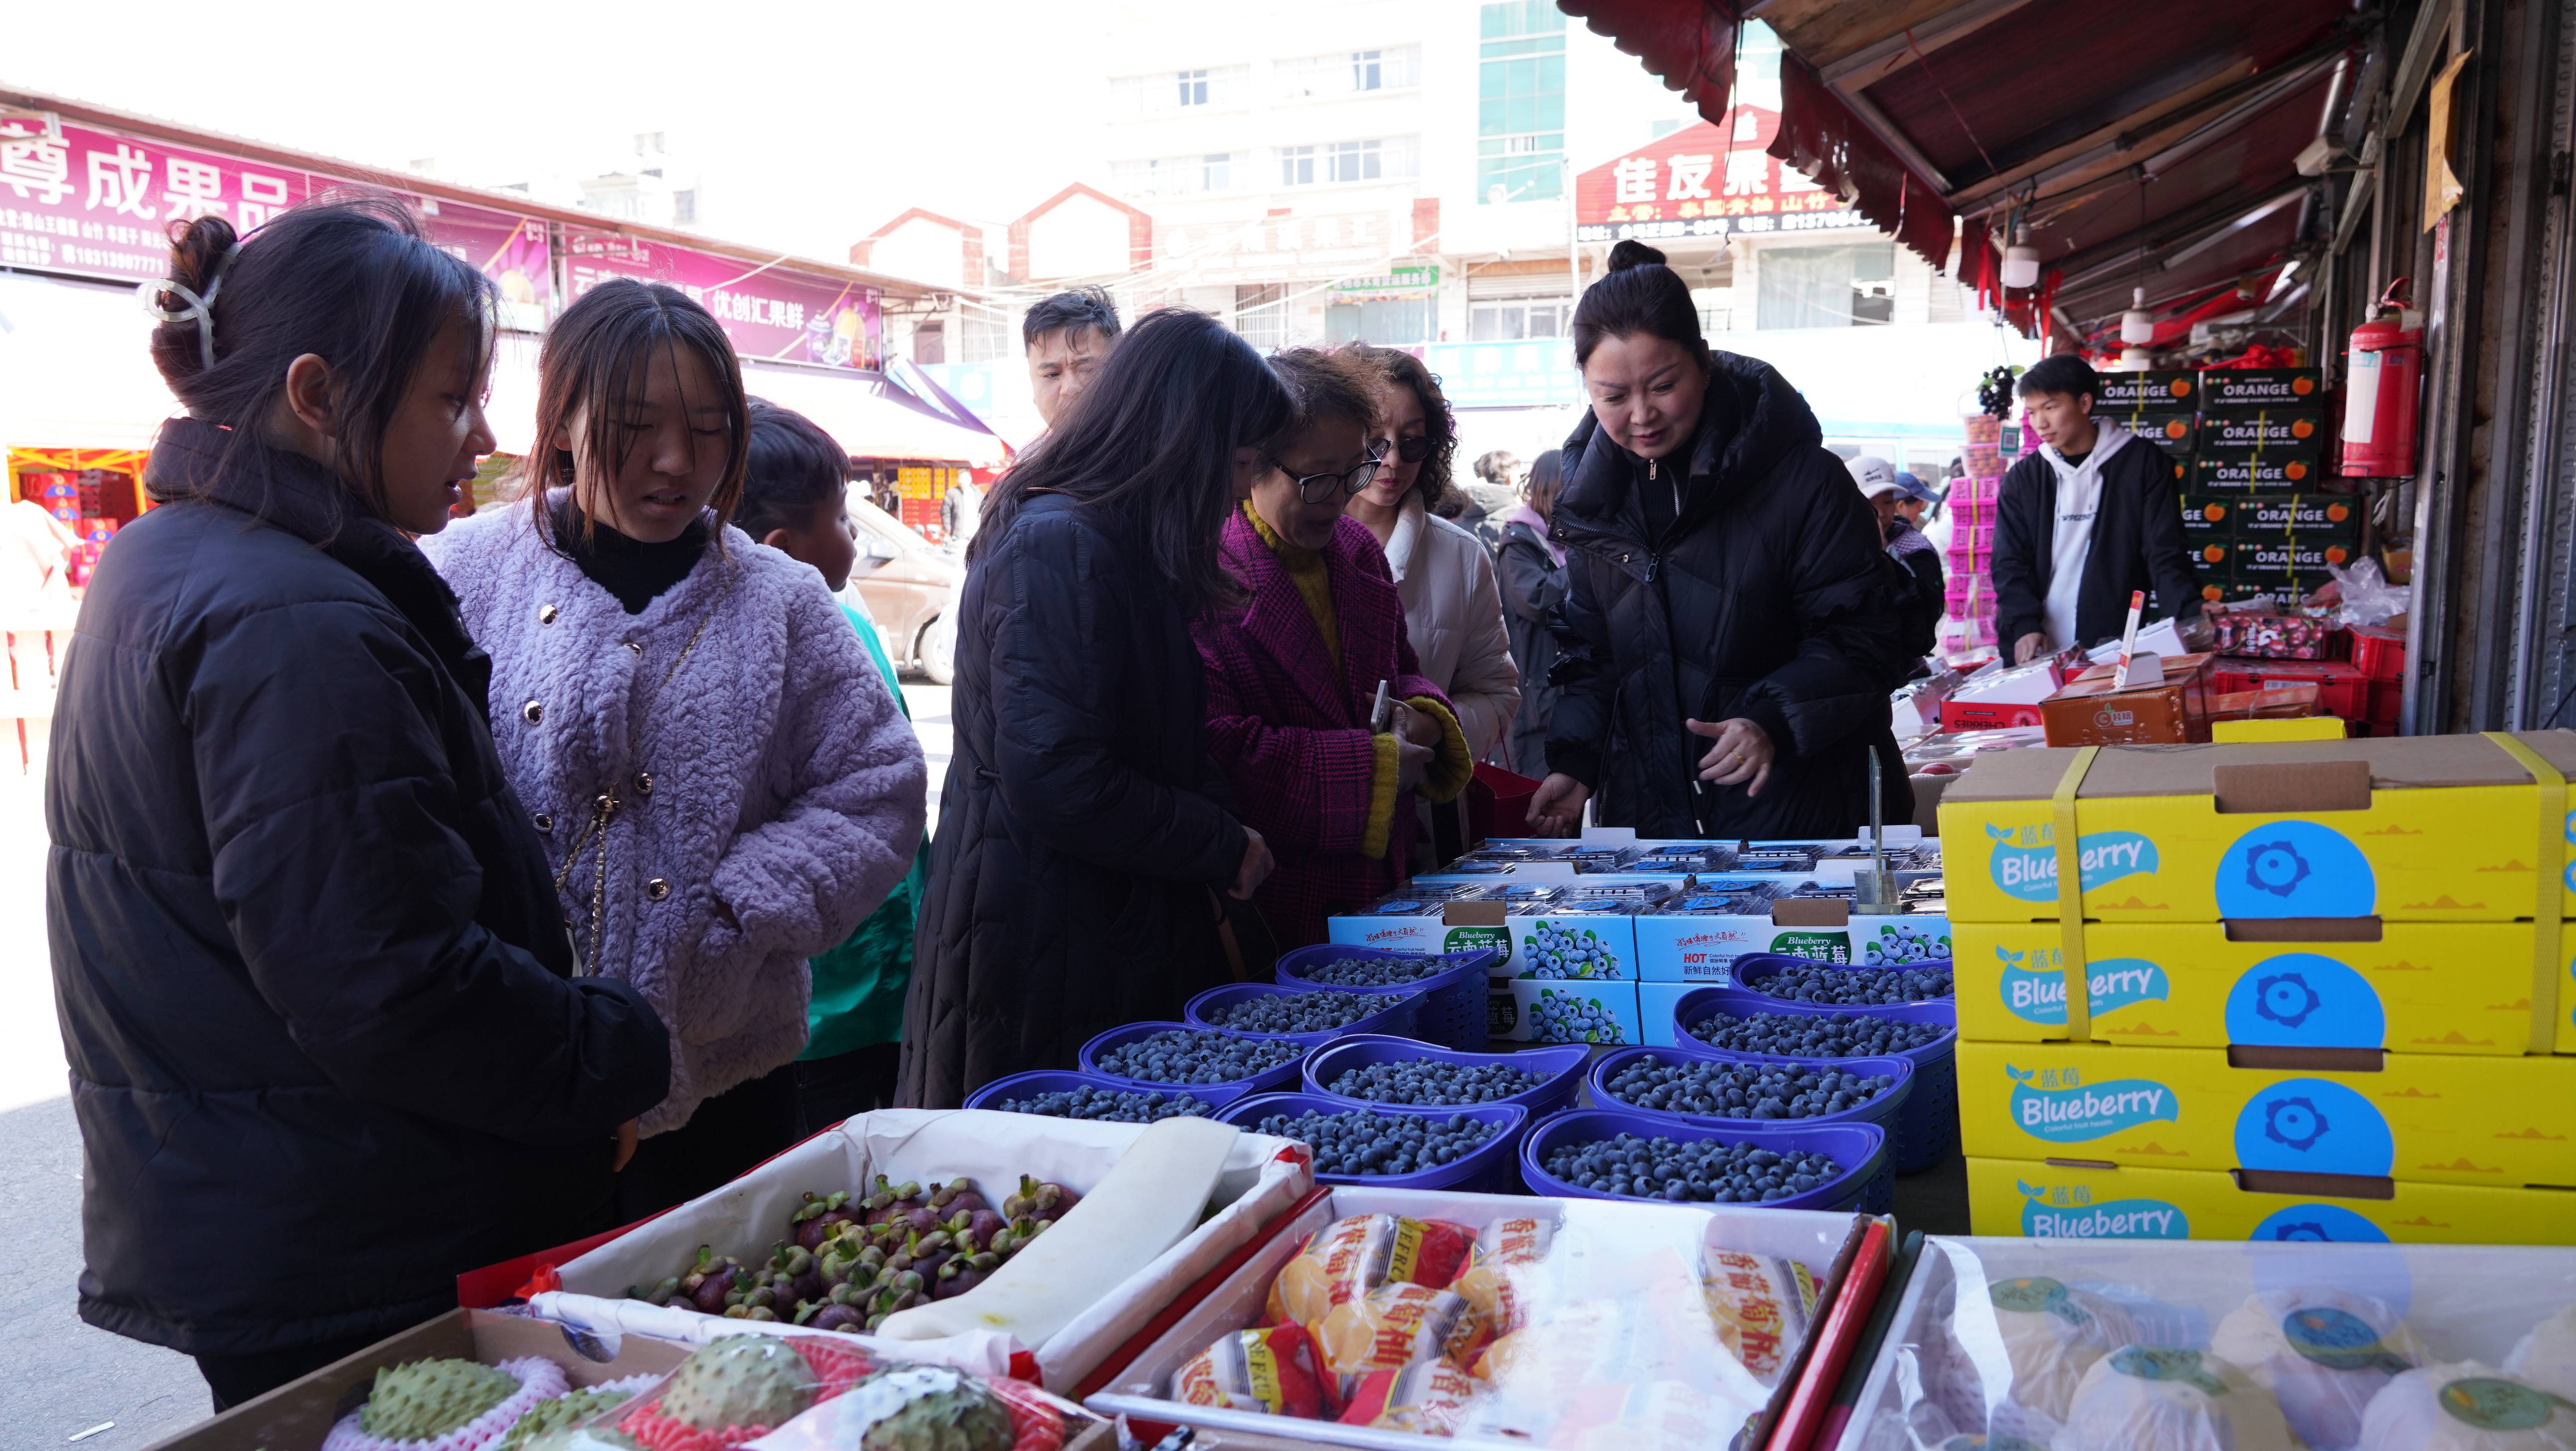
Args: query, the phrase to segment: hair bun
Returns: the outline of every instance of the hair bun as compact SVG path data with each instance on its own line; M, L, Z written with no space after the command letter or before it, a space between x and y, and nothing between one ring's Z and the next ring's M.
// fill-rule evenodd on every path
M1664 265L1668 259L1664 253L1639 241L1629 239L1617 242L1607 258L1606 273L1616 273L1644 265Z

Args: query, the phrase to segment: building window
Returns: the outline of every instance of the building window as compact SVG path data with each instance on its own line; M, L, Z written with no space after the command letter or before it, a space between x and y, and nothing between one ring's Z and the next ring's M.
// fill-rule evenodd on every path
M1353 53L1351 57L1353 90L1362 92L1380 90L1383 82L1382 52L1372 50Z
M1281 186L1286 187L1313 185L1317 179L1316 160L1317 148L1313 146L1282 147L1279 153L1281 165Z
M1272 78L1279 99L1289 101L1412 90L1419 87L1419 46L1403 45L1360 51L1346 51L1274 61Z
M1380 144L1377 140L1336 143L1330 148L1329 165L1329 180L1342 183L1376 180L1382 176Z
M1235 157L1231 152L1207 153L1200 160L1200 190L1219 193L1233 188Z
M687 225L696 223L697 217L695 188L675 190L672 194L672 221L676 224Z
M1565 336L1564 327L1570 319L1571 304L1563 299L1541 299L1473 303L1470 310L1469 340L1476 342L1508 341Z
M1427 297L1330 304L1325 311L1327 345L1361 342L1392 346L1407 346L1434 341L1435 298Z
M1760 329L1833 327L1885 324L1892 320L1894 257L1892 241L1819 247L1763 248L1756 262L1755 326Z
M942 320L929 320L916 325L913 335L913 362L923 365L937 365L945 363L945 329Z
M1485 204L1552 198L1562 196L1565 113L1564 15L1546 0L1507 0L1481 5L1478 120L1478 196Z
M1182 107L1209 105L1208 72L1204 69L1178 72L1178 105Z
M995 361L1015 356L1019 350L1016 324L1006 313L969 302L961 308L957 362L970 364Z
M1283 284L1238 285L1235 290L1235 329L1248 343L1265 352L1284 346L1286 341L1286 300L1289 289Z

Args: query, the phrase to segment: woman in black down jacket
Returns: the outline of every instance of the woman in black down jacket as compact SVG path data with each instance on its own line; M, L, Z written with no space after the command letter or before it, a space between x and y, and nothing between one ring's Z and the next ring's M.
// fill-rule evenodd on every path
M1250 345L1203 314L1153 313L1125 335L1069 415L995 486L970 552L956 653L955 736L906 1007L901 1102L952 1108L983 1083L1029 1069L1074 1067L1081 1044L1110 1026L1176 1017L1193 994L1232 978L1217 932L1218 891L1247 900L1272 865L1261 838L1235 818L1207 747L1201 665L1186 624L1203 606L1236 595L1217 548L1223 525L1263 464L1258 446L1289 421L1289 395Z
M1512 657L1521 677L1520 704L1504 745L1506 765L1515 772L1537 780L1546 776L1545 751L1549 725L1560 690L1548 680L1560 649L1553 631L1569 589L1564 551L1548 539L1551 515L1563 485L1562 452L1551 448L1536 457L1521 488L1521 502L1492 520L1500 526L1496 576L1504 607Z
M451 595L404 532L436 532L492 439L480 409L494 310L490 283L426 242L397 202L364 199L291 210L238 245L223 219L200 217L179 233L152 354L189 416L166 423L147 469L155 507L118 536L90 584L63 673L47 791L49 939L86 1167L80 1313L91 1325L196 1356L220 1410L454 1306L455 1275L606 1228L614 1160L633 1146L631 1119L664 1096L669 1065L664 1027L629 987L577 973L540 842L505 783L484 719L489 662L462 630Z
M1591 410L1564 445L1565 488L1555 507L1550 537L1569 551L1568 647L1547 746L1548 775L1530 806L1542 829L1574 830L1591 799L1599 821L1655 837L1783 838L1848 836L1867 822L1869 753L1896 763L1887 696L1908 671L1897 595L1872 516L1800 394L1765 363L1707 349L1687 287L1653 248L1622 241L1577 307L1572 332ZM1910 788L1900 765L1881 788L1893 820L1911 820Z

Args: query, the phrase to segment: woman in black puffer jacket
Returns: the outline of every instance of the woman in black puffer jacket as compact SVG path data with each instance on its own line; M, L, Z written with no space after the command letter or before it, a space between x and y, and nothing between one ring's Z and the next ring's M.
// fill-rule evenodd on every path
M1552 514L1550 538L1568 551L1567 641L1546 753L1550 774L1531 801L1533 823L1571 831L1592 799L1600 822L1654 837L1785 838L1850 836L1868 821L1868 758L1875 749L1889 767L1881 793L1892 821L1912 820L1911 792L1890 732L1889 693L1910 671L1895 568L1882 551L1874 519L1799 393L1766 363L1707 349L1687 287L1654 249L1623 241L1578 306L1572 331L1591 409L1564 445L1565 487Z
M485 721L489 661L460 626L452 596L405 533L435 533L493 439L479 409L493 316L489 281L427 243L398 202L365 199L297 208L240 242L221 218L201 217L180 231L153 356L190 415L165 425L147 470L154 507L104 551L66 657L47 788L49 939L86 1167L80 1313L91 1325L196 1356L220 1410L454 1306L456 1274L605 1229L615 1162L632 1147L632 1119L665 1095L669 1047L663 1025L625 984L579 975L540 842L505 781Z

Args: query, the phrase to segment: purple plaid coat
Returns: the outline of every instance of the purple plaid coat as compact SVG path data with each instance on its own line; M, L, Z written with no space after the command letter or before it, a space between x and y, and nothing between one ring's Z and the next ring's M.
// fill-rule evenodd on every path
M1283 949L1323 942L1326 916L1362 905L1400 883L1416 815L1410 792L1397 797L1386 857L1362 857L1374 777L1375 749L1368 723L1377 683L1387 679L1392 697L1448 699L1422 674L1406 632L1402 603L1382 551L1363 524L1342 518L1326 551L1344 666L1337 678L1311 613L1278 558L1238 511L1222 534L1226 558L1251 595L1240 614L1203 615L1191 629L1206 671L1207 731L1211 752L1233 789L1241 818L1264 836L1279 865L1255 898Z

